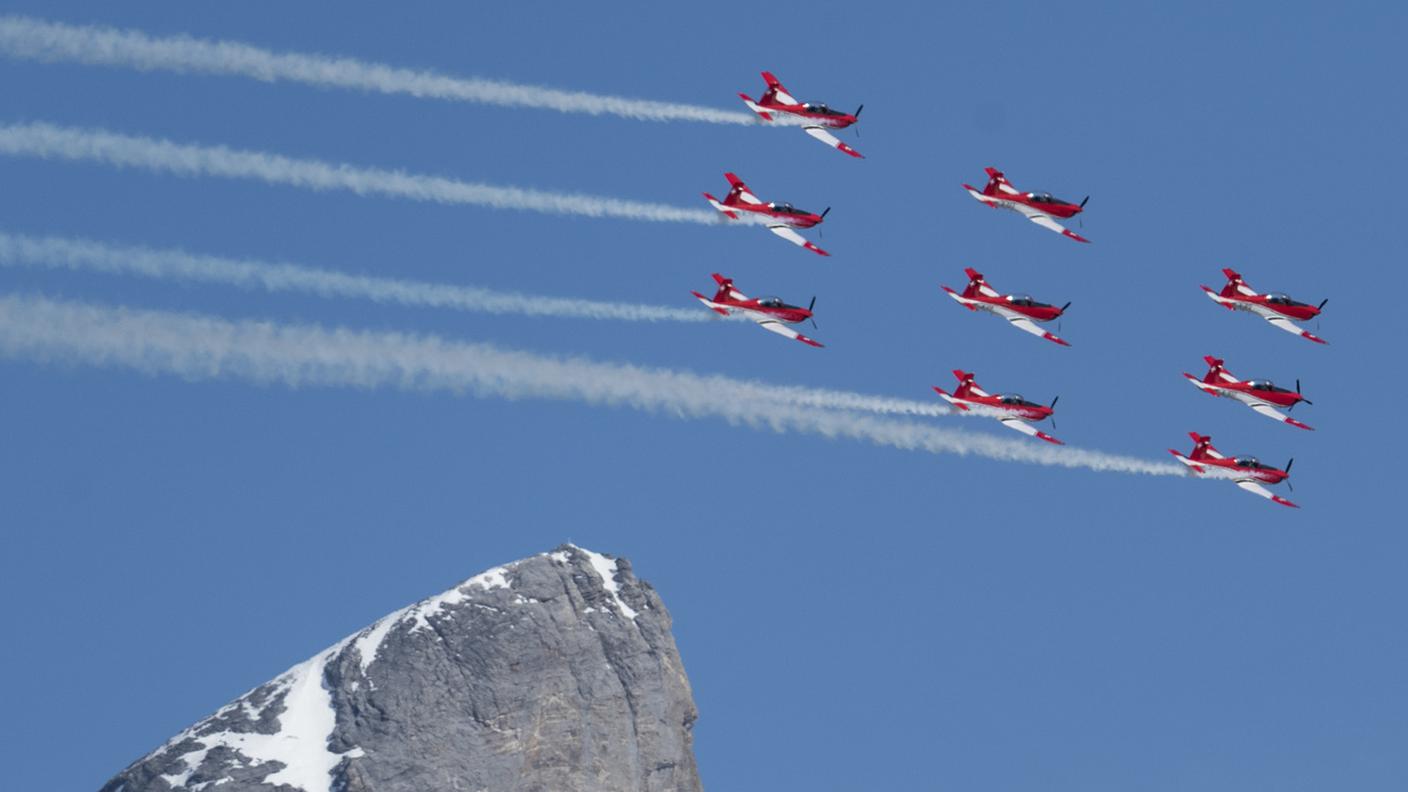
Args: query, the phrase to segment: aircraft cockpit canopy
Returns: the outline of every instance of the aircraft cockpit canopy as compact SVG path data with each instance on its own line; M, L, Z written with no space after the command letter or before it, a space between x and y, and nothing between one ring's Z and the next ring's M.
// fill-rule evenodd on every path
M759 299L759 305L763 307L776 307L774 308L786 307L786 304L779 298L775 296L770 296Z

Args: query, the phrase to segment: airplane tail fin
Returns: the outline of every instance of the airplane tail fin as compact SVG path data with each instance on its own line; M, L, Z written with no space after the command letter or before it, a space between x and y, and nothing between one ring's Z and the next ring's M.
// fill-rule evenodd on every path
M1205 356L1204 359L1209 366L1209 370L1203 380L1204 382L1213 383L1218 381L1223 370L1224 360L1210 356Z
M732 296L734 282L731 278L727 278L718 273L713 273L712 276L718 285L718 289L713 299L716 303Z
M970 279L963 292L962 296L969 298L975 297L981 293L982 286L984 283L983 275L973 268L969 267L964 269L964 273Z
M726 206L732 206L740 202L742 193L746 192L748 189L745 183L735 174L731 172L726 172L725 176L731 188L729 193L722 203Z
M787 92L775 75L767 71L760 73L768 87L758 102L764 104L771 102L777 101L779 92L785 96L784 104L790 103L791 99Z
M706 200L723 214L730 219L737 220L739 217L736 212L728 210L726 207L730 205L727 200L721 202L715 197L707 192L702 193Z
M968 396L975 384L973 373L955 369L952 372L959 381L959 386L955 389L954 396L962 398Z
M1200 435L1195 432L1189 432L1190 436L1193 440L1195 445L1188 458L1195 461L1209 457L1208 451L1212 448L1211 443L1211 437Z
M748 94L740 93L738 95L750 110L751 110L763 120L769 122L773 120L772 114L759 105L766 100L760 99L756 102L747 95Z
M942 389L936 386L932 386L934 391L942 398L951 404L954 408L962 411L966 411L970 410L969 406L960 402L955 400L957 394L951 395Z
M992 195L999 192L999 185L1008 184L1005 175L997 169L992 167L986 167L985 172L989 177L989 181L983 191L984 195Z

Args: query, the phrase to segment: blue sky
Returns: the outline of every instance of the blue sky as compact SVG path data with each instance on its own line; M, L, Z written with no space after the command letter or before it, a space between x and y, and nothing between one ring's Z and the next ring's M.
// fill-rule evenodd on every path
M1277 464L1295 456L1295 512L1219 484L936 456L576 403L198 381L28 359L0 360L0 589L12 613L0 667L9 681L0 738L14 788L90 789L194 720L385 613L494 565L569 541L630 558L667 601L701 712L695 747L709 789L981 788L986 790L1395 789L1408 782L1402 525L1396 462L1404 436L1391 407L1405 387L1395 295L1405 288L1397 188L1405 182L1404 11L1384 5L1243 7L859 4L568 7L560 4L208 6L161 2L134 7L16 0L7 9L60 21L138 27L579 90L736 109L770 68L800 97L865 108L857 162L788 130L596 118L206 77L0 60L1 122L44 121L489 182L699 207L734 169L765 197L826 208L825 260L754 232L446 206L20 158L0 157L0 231L88 238L544 294L683 306L721 270L748 292L817 299L819 351L732 324L651 325L485 316L102 276L0 268L0 293L485 340L510 348L923 399L961 366L989 387L1060 402L1057 435L1074 445L1161 461L1195 429ZM1072 304L1059 349L957 308L938 285L961 286L963 266L978 267L1000 288ZM1215 307L1197 291L1236 266L1256 288L1329 299L1317 346ZM1239 375L1301 381L1315 405L1295 412L1319 431L1300 433L1181 383L1210 353ZM1000 166L1018 186L1090 200L1080 246L965 196L986 165Z

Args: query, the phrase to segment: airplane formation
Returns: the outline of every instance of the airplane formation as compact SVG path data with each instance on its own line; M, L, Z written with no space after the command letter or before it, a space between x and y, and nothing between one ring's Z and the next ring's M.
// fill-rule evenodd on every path
M763 71L766 90L756 101L743 92L738 95L763 123L788 123L800 126L806 134L856 159L864 157L829 131L850 128L858 122L863 105L852 114L832 109L827 104L797 101L772 72ZM963 271L969 280L962 292L943 285L943 291L969 311L990 313L1007 321L1011 326L1059 346L1071 347L1070 343L1041 326L1063 316L1072 303L1057 307L1024 294L1002 294L971 266ZM831 255L796 231L820 226L831 209L816 214L786 203L764 202L733 172L724 173L731 189L722 201L705 191L704 198L729 221L750 219L791 243L822 256ZM1060 440L1032 425L1052 419L1057 398L1046 404L1033 403L1014 393L992 394L977 385L974 374L957 368L953 372L959 383L952 393L936 386L932 389L956 410L993 418L1003 425L1049 443L1064 445ZM1000 169L985 167L989 182L981 189L965 183L963 189L985 206L1013 211L1040 226L1087 245L1091 241L1061 224L1084 213L1089 196L1076 203L1058 198L1047 192L1025 192L1017 189ZM1201 378L1184 372L1183 376L1203 392L1243 403L1261 415L1303 430L1313 429L1282 411L1310 401L1301 395L1299 379L1293 391L1264 379L1240 380L1230 374L1221 358L1206 356L1209 371ZM1289 507L1299 507L1266 488L1284 482L1289 489L1289 461L1284 469L1266 465L1251 456L1225 456L1212 447L1210 437L1191 432L1195 447L1188 455L1169 451L1195 475L1229 479L1242 489ZM1282 293L1257 293L1232 269L1222 270L1228 281L1219 292L1202 285L1208 297L1229 310L1251 312L1281 329L1322 345L1328 342L1296 324L1318 317L1328 300L1315 305L1299 302ZM814 297L807 308L790 305L775 297L750 298L735 289L732 279L714 273L718 288L712 299L693 291L693 296L716 314L744 316L773 333L819 348L823 345L788 326L813 319Z

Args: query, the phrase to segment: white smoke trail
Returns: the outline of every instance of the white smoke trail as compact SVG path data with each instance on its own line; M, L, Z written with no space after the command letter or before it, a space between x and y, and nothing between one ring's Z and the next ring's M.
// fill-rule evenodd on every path
M112 245L80 239L19 235L0 231L0 266L15 267L27 266L141 276L154 279L219 284L266 291L306 293L328 298L351 298L416 307L442 308L481 313L568 318L657 322L706 322L717 316L709 311L531 295L463 286L356 275L284 263L252 261L191 254L180 250Z
M357 167L216 146L189 145L156 138L123 135L103 130L62 127L44 123L0 125L0 154L98 162L117 167L135 167L182 176L215 176L255 180L319 191L344 190L361 195L375 195L448 204L462 204L560 214L664 222L716 224L720 215L711 209L690 209L583 194L557 193L468 182L390 170Z
M691 105L567 91L494 80L455 77L344 58L317 55L278 53L241 43L205 40L187 36L153 37L138 31L55 23L22 16L4 16L0 18L0 53L16 59L75 62L90 65L127 67L139 70L241 76L269 82L286 81L318 86L513 107L527 107L593 115L611 115L646 121L685 121L739 125L756 123L753 114Z
M446 391L482 397L559 399L672 414L684 418L720 418L734 424L854 439L894 448L1102 471L1159 475L1185 475L1180 466L1085 450L1048 447L846 411L813 409L773 398L793 390L713 376L504 350L487 344L455 342L431 336L367 332L126 309L9 295L0 298L0 356L129 368L152 374L171 374L190 379L233 379L298 387L394 388L412 391Z

